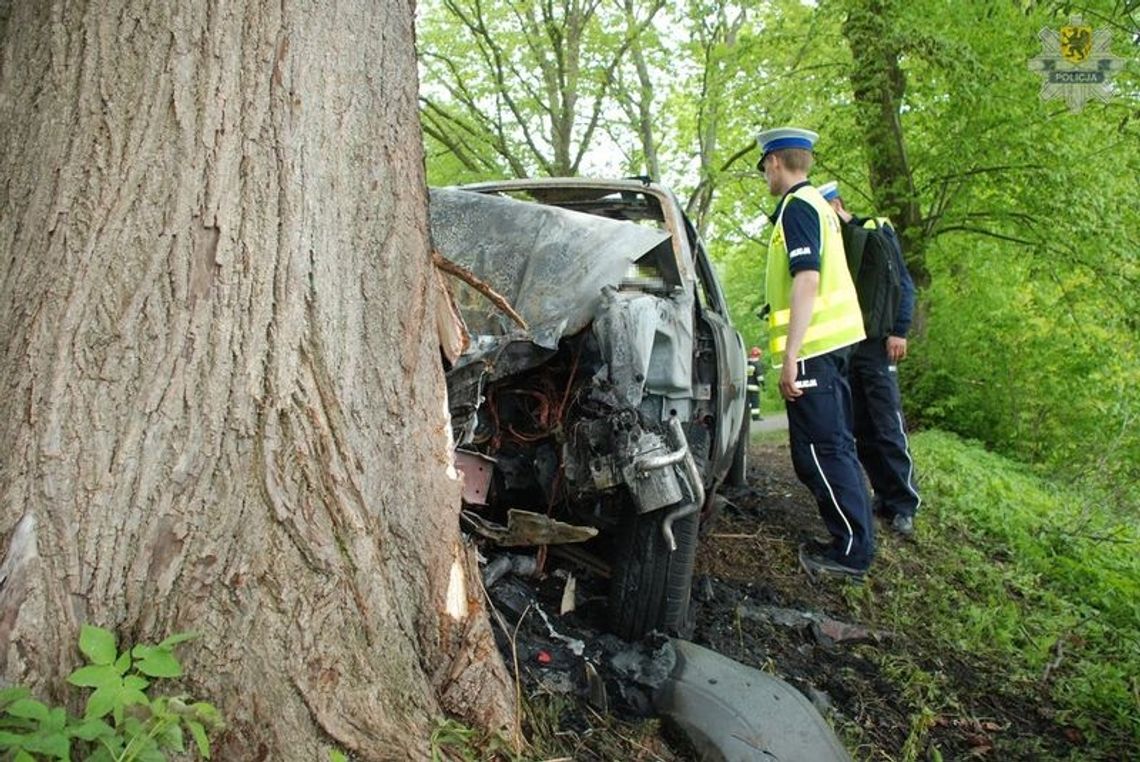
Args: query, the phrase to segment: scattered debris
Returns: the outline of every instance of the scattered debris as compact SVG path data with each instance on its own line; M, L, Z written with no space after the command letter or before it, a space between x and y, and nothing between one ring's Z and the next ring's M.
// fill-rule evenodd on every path
M505 547L548 545L583 542L596 536L599 532L595 527L571 525L540 514L514 509L507 511L507 526L503 527L471 511L463 511L461 515L465 527L485 538L492 539L499 545Z
M493 559L484 566L483 573L483 579L484 587L489 588L495 585L498 580L505 574L509 572L522 576L533 576L537 571L538 566L536 557L531 556L504 554Z
M752 606L742 605L737 608L739 616L746 619L752 619L787 627L807 629L823 645L832 645L845 642L879 642L890 637L890 633L873 630L860 625L842 622L818 613L771 606Z
M564 587L559 610L559 614L564 616L576 609L576 600L577 582L573 574L568 575L566 583Z

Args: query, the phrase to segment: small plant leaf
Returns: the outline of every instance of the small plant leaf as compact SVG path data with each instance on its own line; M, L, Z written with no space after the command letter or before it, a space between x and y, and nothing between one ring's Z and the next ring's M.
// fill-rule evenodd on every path
M79 648L92 664L101 665L111 665L118 656L114 634L102 628L84 624L81 630Z
M143 735L147 732L147 726L138 718L134 716L127 716L123 722L121 731L127 738L132 739L138 736Z
M67 679L72 685L83 687L96 687L94 688L117 686L121 683L120 673L115 667L107 665L89 665L75 669Z
M223 725L220 713L215 706L207 702L195 702L190 707L193 711L196 717L205 724L215 727Z
M119 692L119 700L122 706L128 706L134 704L149 705L149 698L141 690L125 687Z
M130 668L132 663L131 657L129 652L123 652L115 662L114 666L119 675L126 675Z
M67 723L67 712L61 707L57 707L50 710L48 718L43 724L43 729L56 732L62 731L65 727Z
M178 677L182 675L181 665L169 650L158 648L152 648L136 664L136 668L142 673L151 677L168 678Z
M176 633L166 638L158 644L158 648L170 649L174 646L183 642L195 639L199 637L199 633L195 632L185 632L181 633Z
M199 755L204 759L210 759L210 747L206 732L202 724L192 720L186 720L185 723L191 734L197 747Z
M17 751L13 759L13 762L36 762L35 758L30 754L26 752L21 749Z
M0 731L0 751L7 750L19 747L27 736L22 734L4 731Z
M82 721L70 727L68 731L72 736L87 741L91 741L99 738L113 735L114 731L109 725L100 720L94 719Z
M120 706L119 695L121 687L100 687L95 690L88 699L85 710L85 719L97 719L105 716Z
M139 753L136 759L140 762L167 762L167 757L152 741Z
M142 677L137 675L130 675L122 679L121 683L124 688L139 691L145 690L149 685L149 681Z
M181 753L185 751L183 730L180 725L176 723L172 723L164 730L159 737L159 747L169 749Z
M60 760L68 760L70 753L70 740L66 735L58 733L44 733L31 737L23 743L23 749L27 751L47 755Z
M37 720L41 723L48 719L49 711L47 707L42 703L34 699L19 699L11 704L6 711L11 715L17 717Z
M16 732L18 733L35 730L39 726L36 721L24 718L20 718L4 713L0 713L0 730Z
M30 690L23 686L12 686L0 690L0 707L19 699L24 698L30 695Z

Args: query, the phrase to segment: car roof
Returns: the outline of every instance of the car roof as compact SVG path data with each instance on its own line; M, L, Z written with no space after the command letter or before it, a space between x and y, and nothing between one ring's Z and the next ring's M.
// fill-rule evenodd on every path
M695 277L693 261L694 253L690 248L680 203L674 193L665 186L641 177L618 179L579 177L542 177L480 182L454 186L460 190L484 193L507 193L517 191L527 192L537 203L572 206L573 202L587 202L617 193L625 195L640 194L652 196L657 201L666 228L674 233L672 237L674 253L679 261L682 277L692 281Z

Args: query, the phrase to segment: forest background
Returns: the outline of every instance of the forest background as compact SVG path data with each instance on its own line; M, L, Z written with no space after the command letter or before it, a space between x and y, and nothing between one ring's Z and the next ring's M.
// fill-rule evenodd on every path
M431 186L526 176L647 176L676 190L715 259L745 346L765 346L764 328L754 314L762 304L768 213L774 205L755 167L757 129L793 124L819 132L813 182L838 181L851 211L890 216L903 236L908 267L920 291L908 358L899 370L910 426L932 433L917 444L920 471L958 496L941 502L959 512L961 532L988 532L1023 560L1032 557L1035 580L1064 590L1060 628L1084 645L1090 666L1065 688L1122 738L1140 740L1140 686L1132 668L1140 666L1140 365L1140 3L1130 0L1078 3L1023 0L947 3L936 0L775 0L745 4L651 0L427 0L418 11L421 105ZM1119 60L1109 101L1091 100L1080 110L1041 97L1042 80L1028 62L1055 49L1057 29L1081 23L1111 38L1110 52ZM1019 486L1022 472L1043 480L1052 502L1047 510ZM995 469L983 449L1013 461L1014 474ZM1035 662L1045 663L1055 645L1037 644Z
M918 313L901 383L913 425L946 429L1068 480L1089 484L1100 504L1088 508L1122 519L1140 516L1140 360L1137 343L1140 271L1140 96L1136 3L956 3L879 0L784 0L739 6L727 3L575 0L432 0L422 6L419 27L423 115L431 185L542 175L649 176L672 187L681 197L715 258L745 345L763 345L763 327L754 314L762 302L767 213L774 206L756 169L755 130L794 123L820 132L813 181L838 180L851 210L890 216L904 237L908 267L919 288ZM1063 101L1040 99L1041 79L1027 64L1044 51L1038 32L1068 24L1072 15L1113 36L1113 52L1124 61L1108 104L1094 100L1073 114Z

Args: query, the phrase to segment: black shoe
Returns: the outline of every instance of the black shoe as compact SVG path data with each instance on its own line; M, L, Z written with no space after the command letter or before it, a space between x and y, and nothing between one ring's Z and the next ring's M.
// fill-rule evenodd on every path
M909 538L913 537L915 531L914 526L913 517L900 514L896 514L892 519L890 523L890 528L896 533L904 537Z
M799 563L808 576L814 579L822 575L830 575L844 577L861 582L865 575L868 568L859 568L846 565L820 552L814 550L805 544L799 549Z

